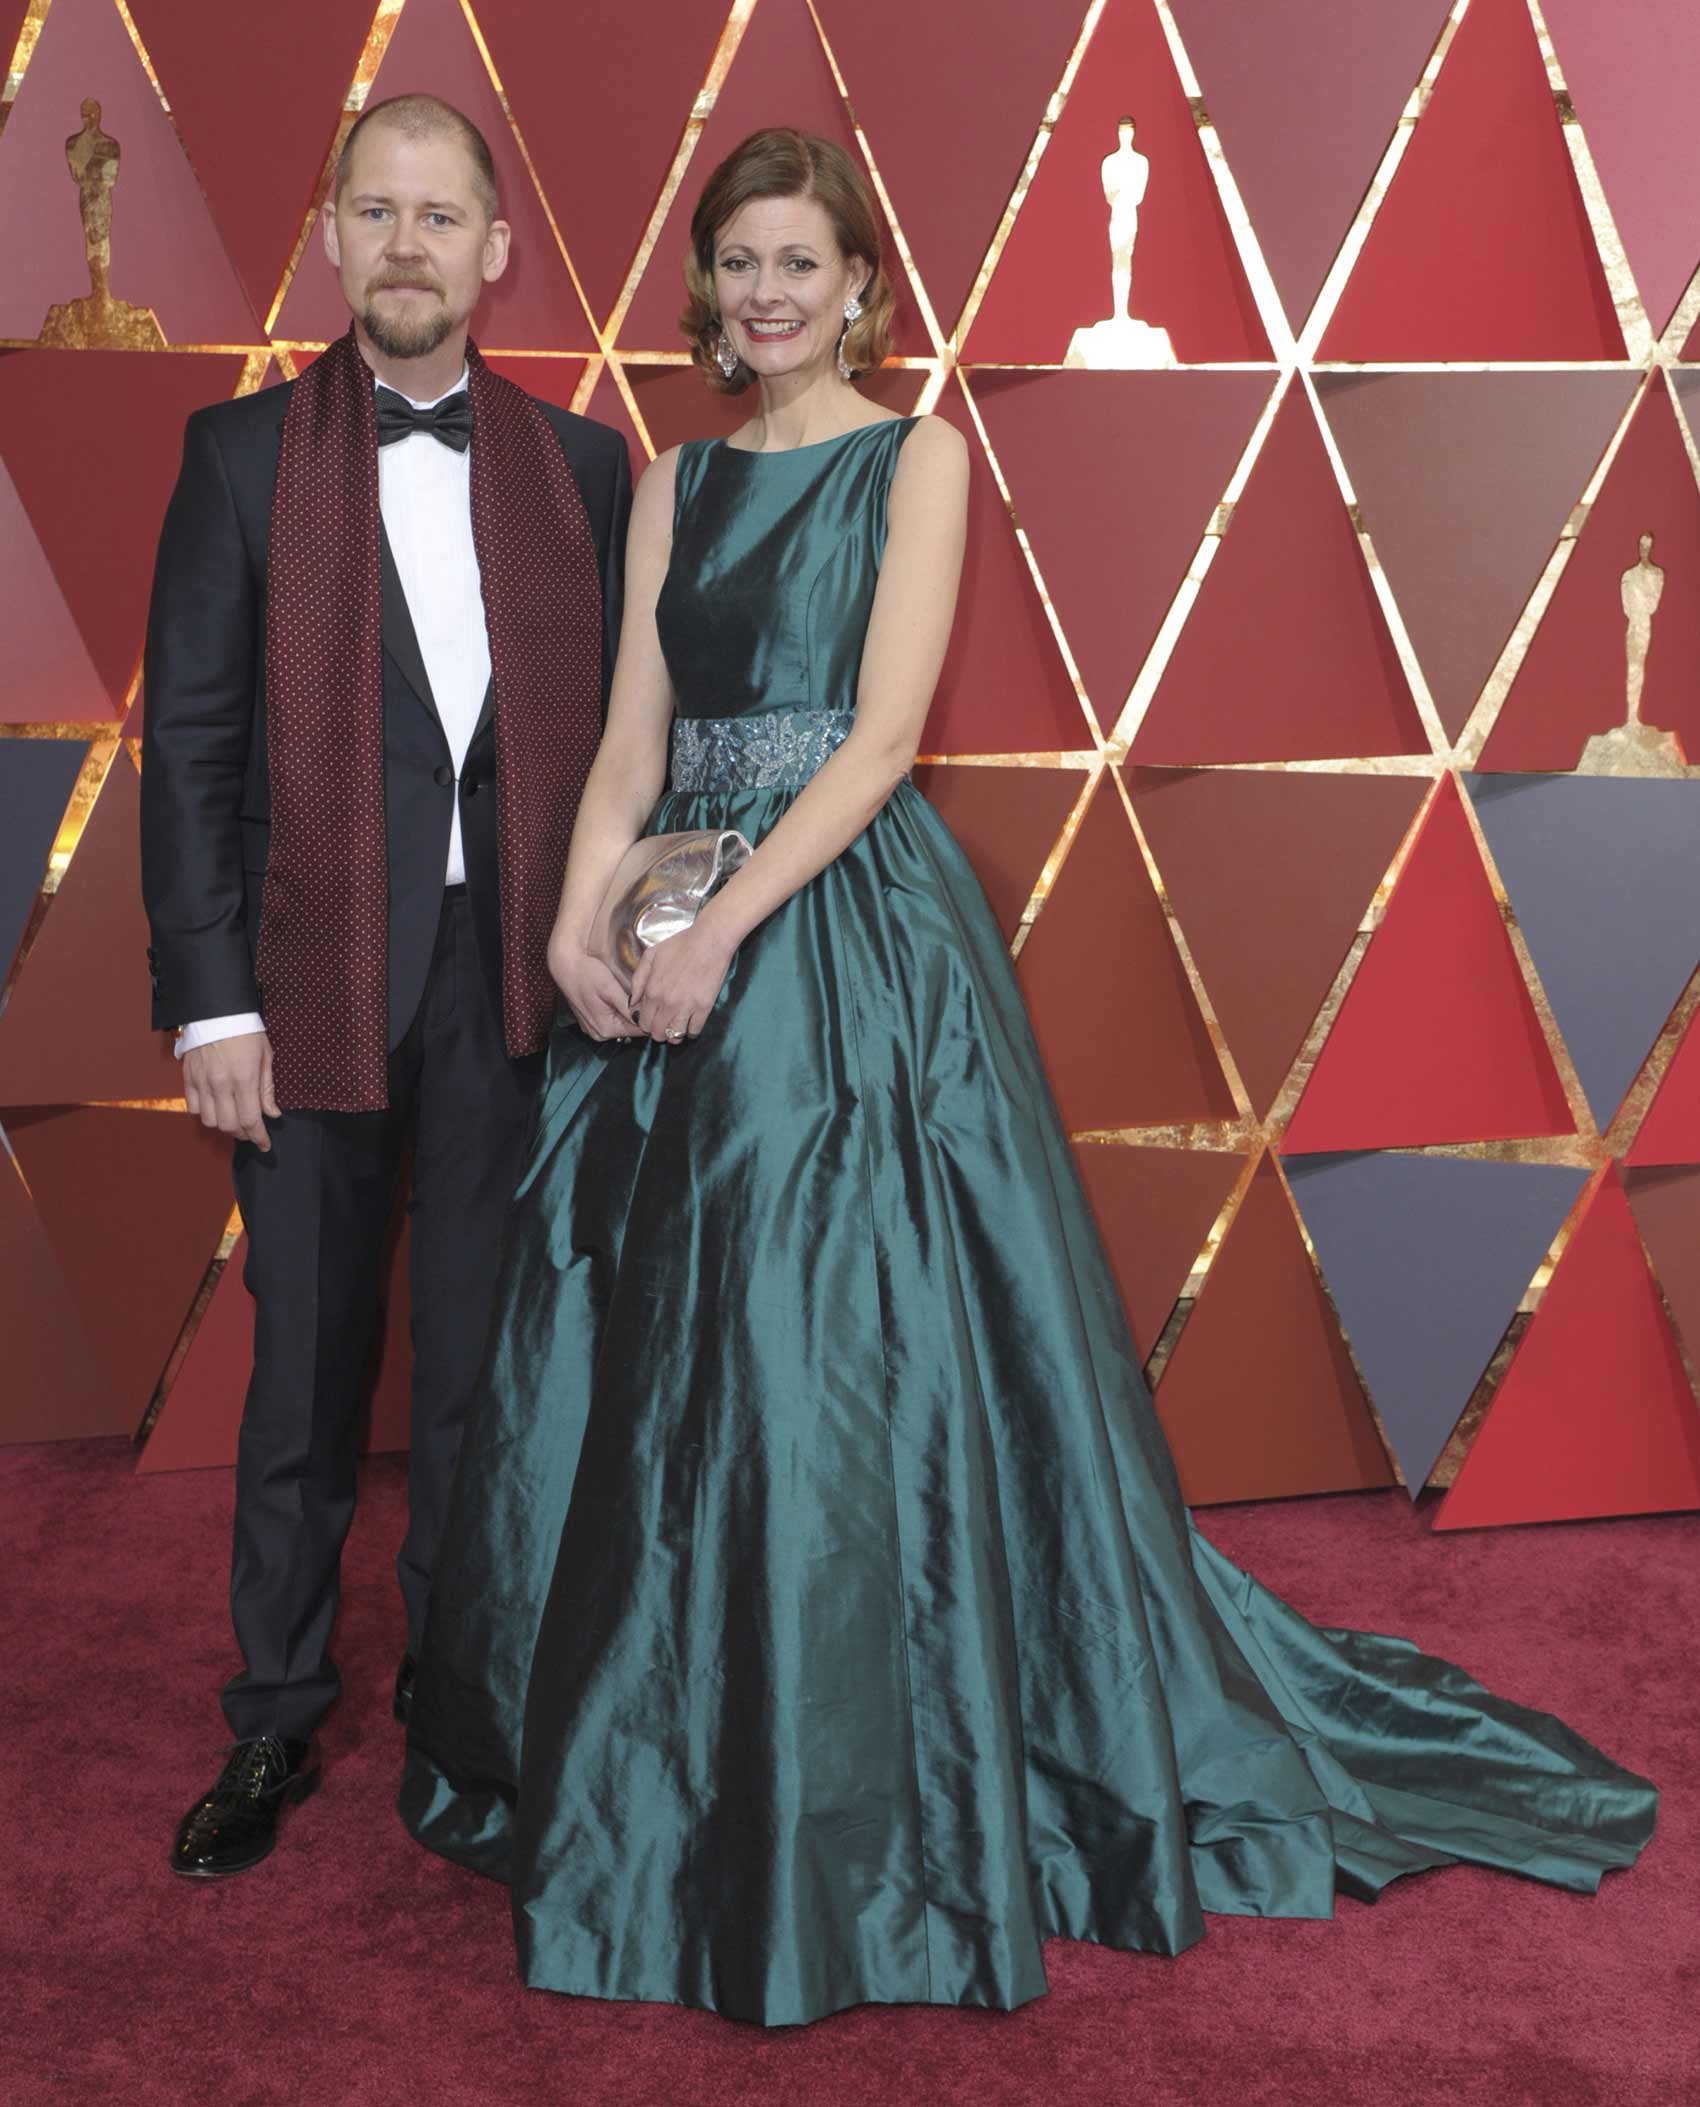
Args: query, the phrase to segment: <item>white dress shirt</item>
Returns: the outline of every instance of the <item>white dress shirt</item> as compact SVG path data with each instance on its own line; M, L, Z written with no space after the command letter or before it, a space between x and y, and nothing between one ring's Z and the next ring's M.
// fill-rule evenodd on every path
M378 449L380 510L450 753L457 784L444 885L465 882L458 782L492 672L470 508L470 449L458 452L427 433L416 433ZM179 1058L194 1047L265 1028L259 1013L245 1013L187 1023L174 1045ZM422 410L467 386L466 370L442 397L413 402Z

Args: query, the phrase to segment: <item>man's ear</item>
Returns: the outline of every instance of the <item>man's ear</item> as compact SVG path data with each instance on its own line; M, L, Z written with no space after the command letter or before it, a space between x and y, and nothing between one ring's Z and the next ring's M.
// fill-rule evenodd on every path
M493 283L504 274L508 264L511 236L511 224L499 218L491 221L487 231L483 257L482 277L486 283Z
M340 269L340 242L336 219L336 207L334 198L326 200L321 209L322 237L325 255L334 268Z

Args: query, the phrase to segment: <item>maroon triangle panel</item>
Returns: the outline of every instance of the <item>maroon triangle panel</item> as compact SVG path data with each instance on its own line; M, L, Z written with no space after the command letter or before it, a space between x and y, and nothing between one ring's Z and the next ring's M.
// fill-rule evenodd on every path
M132 1432L138 1414L114 1394L90 1352L82 1317L19 1171L0 1142L0 1336L5 1342L5 1381L0 1386L0 1445Z
M1544 0L1543 12L1566 83L1654 332L1661 333L1700 261L1700 131L1693 118L1700 101L1700 50L1690 0L1619 0L1604 10L1592 0Z
M1690 1023L1625 1159L1636 1166L1700 1163L1700 1012Z
M1319 347L1323 360L1587 360L1624 358L1625 346L1578 187L1525 0L1472 0Z
M860 152L809 11L799 0L765 0L754 12L653 249L644 274L620 330L620 344L641 351L677 350L682 344L677 320L684 306L683 263L690 247L690 215L713 169L753 131L780 123L830 139L861 161ZM883 264L896 296L895 351L900 355L929 355L934 348L918 313L899 253L882 218Z
M588 362L584 357L552 358L547 357L497 354L488 361L492 369L540 400L569 411Z
M1100 721L1113 725L1271 392L1268 375L1237 373L999 373L988 368L972 376L971 388L989 439Z
M1617 1173L1608 1169L1554 1274L1434 1524L1442 1529L1700 1508L1700 1416Z
M110 294L115 299L152 312L171 344L253 344L264 340L260 317L247 299L183 148L111 0L54 0L0 140L0 250L7 262L0 284L0 337L33 339L42 331L50 307L91 297L88 238L67 144L82 128L84 102L98 102L101 133L116 143L117 176L107 193Z
M254 1347L254 1302L242 1279L249 1246L241 1236L223 1270L139 1460L139 1473L231 1466L236 1462L238 1438ZM381 1327L366 1416L365 1454L405 1449L409 1446L411 1360L405 1229L392 1243Z
M1084 14L1080 5L1033 6L1030 0L980 0L969 14L959 7L915 7L910 0L831 0L819 9L827 37L943 332L951 333L1019 178L1049 99L1063 75ZM940 151L939 82L950 82L949 151Z
M1318 375L1316 385L1374 546L1449 736L1461 731L1638 383L1639 376L1619 373Z
M1446 775L1423 820L1422 828L1303 1092L1282 1146L1288 1153L1410 1146L1574 1132L1573 1121L1483 866L1453 777Z
M1048 899L1020 955L1019 978L1063 1119L1072 1132L1233 1118L1232 1099L1113 782L1104 780L1097 791Z
M140 896L139 777L122 750L115 757L68 869L13 985L0 1028L0 1106L180 1097L183 1088L168 1034L151 1029L147 957L148 931Z
M1307 399L1296 384L1284 400L1132 745L1138 761L1182 764L1318 759L1431 751Z
M1351 0L1260 0L1252 7L1235 0L1172 0L1178 28L1260 244L1295 331L1303 324L1447 18L1446 0Z
M486 290L473 319L474 337L493 348L589 352L595 343L546 213L502 109L464 14L455 0L408 0L369 92L367 106L402 93L424 92L441 96L463 111L485 135L495 161L501 213L513 228L510 258L505 275ZM315 231L302 256L280 310L273 335L284 340L326 342L348 329L348 309L338 280Z
M231 7L226 0L130 0L130 11L159 78L194 169L256 315L267 316L314 198L375 9L341 0L292 0L288 8ZM263 107L265 148L256 152L255 111Z
M1193 1505L1385 1486L1394 1478L1329 1303L1305 1252L1289 1201L1272 1162L1261 1163L1158 1384L1155 1404L1180 1474L1183 1496Z
M1655 372L1537 629L1481 758L1484 770L1568 772L1580 764L1588 737L1609 730L1626 719L1629 599L1638 589L1643 561L1654 566L1658 603L1643 641L1644 679L1637 709L1644 723L1676 731L1690 760L1700 760L1700 493L1664 383ZM1647 559L1641 556L1642 535L1653 538Z
M1637 1170L1627 1174L1626 1183L1630 1208L1678 1332L1687 1349L1690 1367L1700 1368L1700 1167Z
M1290 1069L1347 954L1360 921L1418 810L1427 786L1421 779L1263 772L1175 772L1135 769L1128 773L1136 811L1162 875L1164 888L1258 1115L1266 1112Z
M10 1114L6 1128L111 1397L113 1410L126 1431L138 1426L204 1279L231 1210L230 1145L179 1113L60 1105Z
M976 766L921 766L914 771L914 782L947 825L973 867L1007 943L1012 940L1023 913L1085 780L1082 774L1070 769Z
M1268 359L1270 351L1183 91L1151 0L1109 0L965 342L965 357L982 364L1058 364L1068 353L1073 332L1112 317L1111 255L1102 164L1118 149L1118 123L1126 115L1135 119L1134 151L1149 163L1148 185L1139 206L1130 295L1131 315L1167 332L1181 364Z
M25 351L0 356L0 419L6 466L113 707L121 705L139 659L159 529L180 463L184 422L192 410L232 395L244 370L241 358L214 355L142 356L118 352Z
M254 1303L242 1280L248 1242L242 1236L225 1265L136 1465L139 1473L232 1466L236 1462L238 1437L254 1347Z
M0 633L7 641L5 681L0 686L0 723L96 723L113 715L113 702L99 676L6 467L0 459Z
M1244 1164L1241 1157L1199 1150L1152 1149L1080 1142L1074 1149L1076 1163L1112 1266L1140 1359L1149 1358Z
M651 456L633 420L610 367L606 363L592 390L586 409L587 416L620 433L626 444L634 485L650 464Z
M927 755L1071 751L1091 745L1091 734L1018 541L1006 505L959 391L946 387L938 408L965 436L971 449L967 537L953 631L920 748Z
M707 74L724 26L724 10L692 0L578 0L570 10L537 6L534 0L477 0L476 14L511 109L595 316L603 321L615 305Z

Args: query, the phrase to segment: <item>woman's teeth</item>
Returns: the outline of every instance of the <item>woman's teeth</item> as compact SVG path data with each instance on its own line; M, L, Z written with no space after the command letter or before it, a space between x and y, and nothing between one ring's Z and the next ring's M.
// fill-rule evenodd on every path
M744 325L747 334L757 341L779 341L792 337L801 332L803 326L800 321L781 323L767 323L746 321Z

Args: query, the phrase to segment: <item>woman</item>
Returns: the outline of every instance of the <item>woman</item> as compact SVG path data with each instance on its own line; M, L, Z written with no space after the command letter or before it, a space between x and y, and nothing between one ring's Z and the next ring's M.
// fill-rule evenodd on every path
M1204 1911L1328 1917L1336 1887L1367 1898L1400 1873L1468 1858L1590 1891L1650 1835L1656 1795L1555 1721L1503 1701L1399 1639L1316 1630L1193 1535L994 921L950 835L907 780L950 628L964 530L965 448L941 420L885 417L841 377L879 363L890 309L870 197L839 149L783 130L750 138L711 177L693 219L686 332L710 385L756 389L757 412L733 437L663 454L643 480L632 516L626 622L606 736L581 807L551 955L576 1023L556 1031L532 1157L514 1207L485 1395L464 1452L416 1685L402 1812L421 1842L510 1884L524 1978L552 1990L699 2005L763 2023L799 2022L862 2000L1016 2006L1045 1989L1040 1942L1054 1934L1174 1953L1202 1936ZM620 857L641 833L725 826L759 847L686 932L648 953L629 994L590 948L590 926Z

